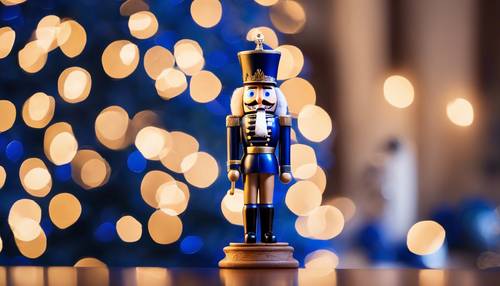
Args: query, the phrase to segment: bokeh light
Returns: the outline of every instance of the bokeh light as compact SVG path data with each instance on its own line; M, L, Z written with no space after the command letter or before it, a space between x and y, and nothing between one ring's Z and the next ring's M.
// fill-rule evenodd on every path
M173 147L165 156L161 158L161 163L168 169L177 173L182 173L181 164L185 157L193 153L198 152L199 148L199 144L195 137L183 132L179 131L170 132L173 142Z
M54 115L55 109L55 101L54 97L48 95L42 92L37 92L27 99L23 106L22 111L22 117L26 125L33 128L44 128L52 119Z
M97 117L94 125L96 136L100 143L112 150L118 150L127 147L130 143L130 139L127 133L130 123L129 115L126 110L119 106L111 106L102 110Z
M216 25L220 20L222 16L222 3L218 0L193 0L191 4L190 9L191 15L194 21L200 26L206 28L210 28Z
M219 168L217 162L213 156L205 152L197 152L189 155L184 158L181 164L181 168L184 173L184 176L187 182L196 187L201 188L206 188L210 186L217 179L219 172Z
M16 110L15 105L11 102L7 100L0 100L0 132L4 132L10 129L13 125L15 121L16 117Z
M107 75L111 77L116 79L120 79L124 78L128 76L135 71L139 61L139 51L138 46L134 44L127 40L119 40L111 43L106 47L102 55L101 59L103 68Z
M233 195L228 191L224 197L221 202L221 208L223 215L231 224L238 225L243 225L243 217L242 213L244 205L244 194L243 190L239 189L235 189Z
M131 15L128 22L128 25L131 35L139 39L146 39L151 37L155 35L158 29L158 22L155 15L148 11L141 11Z
M177 216L170 215L160 210L156 210L151 216L148 222L148 230L151 237L156 243L161 244L170 244L176 241L180 238L183 229L182 222Z
M159 160L163 157L166 156L171 149L173 145L173 141L172 137L170 133L163 129L151 126L149 126L140 130L136 136L135 141L135 145L137 148L146 159L153 160Z
M277 36L273 29L270 28L265 26L260 26L250 29L247 34L245 38L249 41L255 41L257 34L261 33L264 37L264 43L270 47L270 48L275 49L279 46L279 41Z
M413 225L408 232L407 237L407 246L410 251L418 255L428 255L434 253L439 250L442 246L444 242L446 234L444 229L441 225L434 221L427 220L425 221L421 221Z
M49 215L51 220L57 227L61 229L65 229L71 226L77 221L80 216L82 212L82 208L80 203L78 199L73 195L69 193L60 193L52 198L49 204Z
M131 216L127 215L122 217L117 221L116 225L116 229L120 239L126 242L130 243L138 241L142 235L142 224L138 220Z
M61 23L58 30L57 35L57 43L64 54L69 58L73 58L81 54L85 47L87 40L87 36L84 27L77 22L73 20L66 20Z
M338 256L333 252L329 250L325 249L322 249L311 252L305 258L305 269L313 269L322 272L323 275L329 273L333 271L337 268L339 261Z
M47 15L40 20L37 26L35 33L38 44L47 52L49 52L57 48L58 44L56 40L57 39L57 35L60 29L60 18L55 15Z
M50 161L56 165L63 165L71 162L75 156L77 152L78 147L78 143L73 133L72 126L65 122L58 122L50 126L45 130L44 141L44 151L46 156Z
M8 222L17 244L20 242L34 242L35 240L39 240L43 233L43 229L39 226L41 219L41 208L35 201L28 199L20 199L11 206L8 217ZM35 248L40 249L40 245L40 241L33 244ZM28 248L33 245L22 245ZM41 241L43 241L42 237Z
M285 202L288 208L294 213L301 216L307 215L321 204L322 199L322 195L320 190L314 183L307 181L299 181L292 185L289 189L286 195Z
M281 84L280 89L284 94L287 100L289 112L292 116L297 117L302 108L307 105L314 105L316 101L316 93L314 87L306 80L302 78L297 77L285 81Z
M36 239L29 241L23 241L16 238L15 243L22 255L28 258L34 259L39 257L46 251L47 245L47 239L46 235L43 230L43 229L40 228L40 233L37 237Z
M201 103L205 103L209 102L213 100L218 96L222 89L222 83L216 75L209 71L203 70L193 75L190 82L190 94L194 101Z
M278 80L283 80L292 78L297 76L301 71L304 64L304 58L302 53L300 49L295 46L291 45L281 45L275 49L281 52L281 56L279 64L278 74L277 76Z
M84 257L86 258L82 258L75 263L74 266L75 267L85 268L90 267L99 267L97 268L107 267L105 263L100 260L96 258L90 257Z
M398 108L405 108L411 105L414 99L414 90L413 86L409 80L402 76L398 75L392 75L385 80L383 87L384 96L388 103Z
M69 103L77 103L85 100L89 96L92 83L91 77L89 73L85 69L78 67L71 67L64 70L60 75L58 81L58 90L59 94L63 100Z
M184 212L186 209L189 201L190 195L189 189L187 185L179 181L170 181L159 186L156 192L156 201L158 202L158 206L161 210L170 215L178 215Z
M50 191L52 187L52 178L44 162L37 158L29 158L22 163L19 172L19 178L23 187L27 193L33 196L38 197L45 197Z
M186 90L187 86L187 80L185 74L177 69L173 68L167 68L159 74L155 83L155 87L159 96L164 99L171 99L179 95Z
M325 205L314 209L308 214L307 221L307 234L311 237L317 239L324 240L328 240L333 238L339 235L343 230L345 221L343 216L341 212L334 206Z
M72 177L75 182L83 188L87 190L97 188L107 183L111 174L111 169L108 163L100 154L93 150L82 149L77 152L74 158L71 162Z
M6 6L11 6L20 4L25 2L27 0L0 0L0 2Z
M3 27L1 28L0 29L0 43L2 43L0 46L0 59L7 57L10 53L14 44L16 36L15 32L12 28L8 27Z
M146 72L153 80L157 80L157 79L161 72L169 68L174 68L175 59L172 53L167 49L161 46L156 45L158 46L154 46L147 50L144 56L144 67Z
M263 6L270 6L274 5L280 1L278 0L255 0L255 2Z
M300 32L303 28L306 22L306 13L304 9L301 4L296 1L292 0L288 0L284 1L280 1L276 4L271 7L269 12L271 21L276 28L283 33L288 34L294 34Z
M7 178L7 174L4 167L2 166L0 166L0 189L2 189L5 183Z
M333 206L340 210L346 222L350 220L355 214L356 212L356 208L355 204L350 198L344 197L338 197L333 199L330 203Z
M300 179L308 179L315 175L317 168L317 164L315 152L313 148L307 145L303 144L291 144L291 157L292 173L295 178Z
M205 63L203 55L203 51L199 43L193 40L187 39L182 39L175 44L174 49L174 56L177 64L180 69L187 75L192 75L202 70Z
M449 119L453 124L464 127L469 126L473 123L474 119L474 110L472 104L464 98L457 98L447 104L446 112Z
M44 67L47 60L47 53L42 46L38 44L36 40L28 43L19 51L18 55L18 59L19 65L22 69L28 73L35 73L39 71Z
M141 195L144 201L150 206L158 210L159 204L157 196L158 191L161 186L170 183L175 183L175 179L172 176L165 172L157 170L154 170L149 172L143 177L140 188L141 190Z
M125 16L129 16L135 13L142 11L148 11L149 9L149 5L142 0L126 0L125 2L124 0L120 7L120 15Z
M311 141L316 142L320 142L324 140L331 134L332 130L332 121L329 115L325 110L318 106L314 105L305 105L299 113L297 121L299 130L304 137Z
M324 192L326 187L327 181L326 175L323 169L319 166L318 165L316 171L313 176L307 179L307 180L312 182L319 188L322 193Z

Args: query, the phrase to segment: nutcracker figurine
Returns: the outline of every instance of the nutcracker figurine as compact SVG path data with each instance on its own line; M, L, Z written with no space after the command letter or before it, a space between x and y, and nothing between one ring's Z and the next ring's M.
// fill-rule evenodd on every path
M287 102L283 94L277 86L276 80L280 55L279 51L263 49L263 34L258 34L256 38L256 49L238 53L243 75L243 87L236 89L231 100L231 107L232 115L227 116L226 123L227 130L228 178L231 182L230 194L234 192L235 183L242 174L244 189L244 203L243 214L245 243L256 243L257 221L257 213L260 212L261 243L276 243L276 237L273 231L273 219L274 215L273 196L275 175L279 174L280 180L284 183L289 183L292 179L290 161L290 138L291 118L287 113ZM274 153L279 145L279 160ZM240 144L243 148L243 154L240 156Z

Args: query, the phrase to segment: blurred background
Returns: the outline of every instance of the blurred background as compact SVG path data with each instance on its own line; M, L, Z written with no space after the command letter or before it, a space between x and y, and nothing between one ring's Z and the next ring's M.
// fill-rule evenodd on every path
M291 243L303 268L417 267L422 268L498 268L500 264L499 190L500 186L500 104L496 76L500 71L498 28L500 1L360 0L306 1L292 0L179 0L75 1L53 0L0 0L0 241L0 263L7 265L100 265L119 266L216 267L228 242L242 241L242 216L243 199L241 181L234 196L228 195L229 183L226 177L226 139L225 118L233 90L241 86L241 73L236 52L256 47L252 41L257 32L264 33L266 47L280 50L279 86L287 98L293 121L292 169L295 180L289 185L276 184L275 199L277 206L276 230L279 240Z

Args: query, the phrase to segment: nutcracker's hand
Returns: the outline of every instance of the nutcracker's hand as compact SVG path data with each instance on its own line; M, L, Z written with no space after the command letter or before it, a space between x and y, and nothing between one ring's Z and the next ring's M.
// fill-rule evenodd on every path
M241 173L237 170L230 170L227 175L230 182L234 182L238 181L240 174Z
M280 174L280 178L281 182L285 183L283 184L287 184L292 180L292 176L291 173L288 172L284 172Z

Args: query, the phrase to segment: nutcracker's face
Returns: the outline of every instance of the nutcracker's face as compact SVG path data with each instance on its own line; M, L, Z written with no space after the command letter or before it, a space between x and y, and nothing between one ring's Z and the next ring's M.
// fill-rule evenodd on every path
M247 113L256 112L260 110L266 111L266 113L274 113L276 109L277 103L277 95L274 86L270 85L254 84L244 86L243 102L244 112Z

